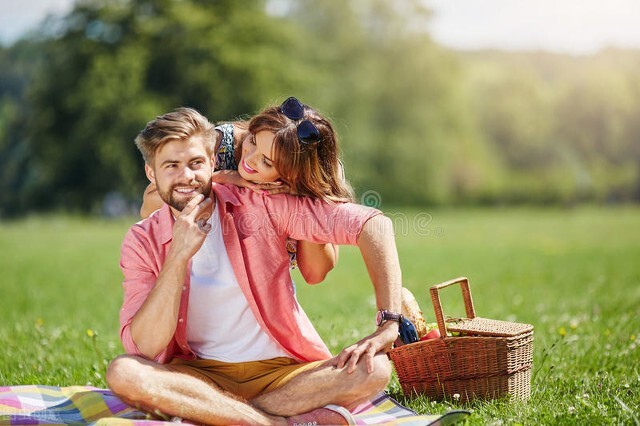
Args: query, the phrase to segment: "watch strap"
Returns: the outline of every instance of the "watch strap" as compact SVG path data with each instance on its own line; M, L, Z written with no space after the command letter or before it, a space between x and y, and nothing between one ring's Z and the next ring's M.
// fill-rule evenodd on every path
M396 322L401 323L403 319L403 317L401 313L397 313L386 310L380 310L378 311L377 320L377 325L380 326L386 322L388 321L392 321Z

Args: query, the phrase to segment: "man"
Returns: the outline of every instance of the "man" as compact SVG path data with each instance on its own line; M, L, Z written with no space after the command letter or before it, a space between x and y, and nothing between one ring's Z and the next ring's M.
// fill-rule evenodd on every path
M107 372L108 385L122 400L145 410L205 424L344 424L349 417L345 410L379 393L389 381L391 367L385 353L398 336L401 278L391 221L376 210L353 204L331 204L283 194L266 197L236 186L212 185L213 125L195 110L182 108L152 120L135 140L143 155L147 177L155 184L166 206L131 228L124 240L121 257L125 296L120 316L122 341L127 354L112 360ZM373 283L378 307L378 329L333 358L295 299L284 242L288 238L359 246Z

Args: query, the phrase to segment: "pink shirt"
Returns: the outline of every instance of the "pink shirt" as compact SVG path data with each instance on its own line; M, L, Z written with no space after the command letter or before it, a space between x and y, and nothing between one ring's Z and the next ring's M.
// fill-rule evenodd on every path
M296 299L289 269L289 257L284 245L288 237L319 243L332 243L342 245L355 245L360 232L367 220L382 213L378 210L354 204L330 204L309 198L284 195L264 196L243 188L214 184L213 191L217 199L224 242L237 280L259 324L292 358L302 362L314 361L330 358L331 354ZM168 206L164 205L161 209L132 227L125 236L122 247L120 265L124 275L124 301L120 312L121 338L125 351L130 354L142 355L131 337L130 323L154 286L170 246L174 219ZM174 357L193 359L195 355L188 346L186 333L189 292L189 274L186 274L179 310L179 319L175 333L167 348L154 359L158 362L167 363Z

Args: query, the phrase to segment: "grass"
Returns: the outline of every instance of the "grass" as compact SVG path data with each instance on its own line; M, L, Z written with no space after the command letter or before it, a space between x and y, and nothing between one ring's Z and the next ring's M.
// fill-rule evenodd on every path
M535 330L534 374L531 399L524 403L501 400L461 405L454 401L434 402L422 397L405 399L395 378L388 387L393 396L420 413L440 413L455 408L472 409L471 424L640 424L640 347L640 207L597 208L583 207L571 209L480 209L419 211L386 209L395 222L404 283L415 294L429 322L434 320L428 292L429 286L462 275L470 278L476 311L479 316L534 324ZM106 386L103 375L108 360L122 352L118 336L118 312L122 296L118 263L120 242L132 220L111 221L54 216L29 218L15 222L0 222L0 311L4 320L0 325L0 385L43 384L59 386L80 385ZM372 288L357 249L346 247L341 249L339 265L320 286L306 286L295 273L300 301L333 352L373 331L374 302ZM458 290L443 290L442 299L446 314L462 317L464 310Z

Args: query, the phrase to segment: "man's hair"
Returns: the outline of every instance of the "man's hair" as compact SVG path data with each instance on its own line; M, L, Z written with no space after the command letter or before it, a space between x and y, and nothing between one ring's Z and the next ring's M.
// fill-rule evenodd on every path
M318 130L320 135L320 141L309 145L301 143L297 135L297 127L298 121L293 121L288 118L275 106L268 107L252 118L249 124L249 132L254 135L259 132L265 130L274 133L273 152L273 163L281 178L293 189L296 194L321 199L328 202L341 202L352 201L354 197L352 188L344 178L342 166L339 157L338 137L331 122L317 111L305 105L303 118L312 122Z
M148 123L135 139L135 143L142 154L146 164L153 165L156 151L165 144L172 141L185 141L195 136L199 136L203 137L207 154L211 157L214 149L215 141L215 132L213 124L205 117L193 108L181 107L173 111L157 117Z

